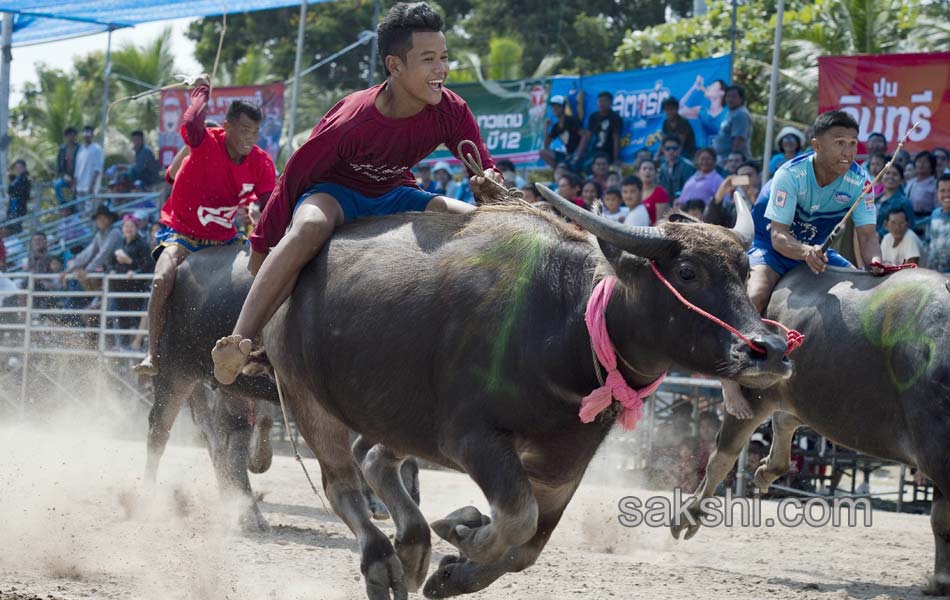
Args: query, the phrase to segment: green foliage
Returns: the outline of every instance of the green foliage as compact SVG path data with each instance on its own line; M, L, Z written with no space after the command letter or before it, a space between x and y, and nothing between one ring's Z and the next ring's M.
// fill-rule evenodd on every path
M167 28L154 39L140 46L128 42L112 53L112 74L119 84L123 96L131 96L150 89L167 85L173 78L175 70L174 59L170 46L171 30ZM160 109L160 95L155 94L130 103L117 103L110 113L110 127L114 113L120 122L134 124L134 127L146 131L157 129Z
M522 67L523 47L519 40L509 36L492 37L488 61L488 78L492 80L513 80L522 78Z

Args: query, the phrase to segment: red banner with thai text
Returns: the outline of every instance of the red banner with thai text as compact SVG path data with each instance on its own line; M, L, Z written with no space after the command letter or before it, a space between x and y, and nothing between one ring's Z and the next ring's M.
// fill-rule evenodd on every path
M819 112L835 109L841 109L851 114L859 123L860 151L869 134L876 132L883 133L888 141L888 151L893 153L899 140L915 122L919 122L918 129L910 134L903 148L911 153L950 145L950 52L909 54L841 56L819 57Z
M260 106L263 116L257 145L267 152L276 163L284 117L284 83L268 84L270 85L213 88L206 115L206 121L213 121L219 126L223 124L228 108L234 100L243 100ZM190 90L184 89L162 91L161 114L159 134L160 162L163 168L168 167L177 152L184 144L179 131L183 114L190 103Z

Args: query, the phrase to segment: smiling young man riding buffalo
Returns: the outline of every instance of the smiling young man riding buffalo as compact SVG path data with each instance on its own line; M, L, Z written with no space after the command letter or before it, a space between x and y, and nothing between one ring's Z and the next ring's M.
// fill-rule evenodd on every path
M771 181L763 216L760 202L753 213L756 224L756 234L749 252L751 270L747 288L752 304L763 314L779 278L804 262L818 276L829 266L848 267L853 266L834 250L822 251L821 245L870 183L867 172L855 162L858 138L858 123L844 111L829 111L819 116L814 123L814 136L811 141L813 152L795 158L781 166ZM876 210L872 195L867 195L863 205L856 208L852 215L863 261L868 265L882 265L880 244L876 232ZM750 418L753 412L738 383L730 380L722 380L725 409L737 418ZM876 274L884 273L880 266L871 266Z
M387 77L384 83L350 95L333 107L314 129L309 140L291 158L251 238L252 254L249 267L256 277L231 336L221 338L212 351L216 379L225 384L232 383L247 360L253 341L291 292L301 269L317 254L338 226L366 217L411 211L470 212L474 206L419 189L410 169L444 143L454 153L462 140L473 141L486 170L494 165L481 137L473 114L461 98L443 86L450 70L442 18L423 2L396 4L377 29L377 41ZM471 190L480 197L488 187L484 177L472 177ZM490 170L487 175L500 181L500 175Z

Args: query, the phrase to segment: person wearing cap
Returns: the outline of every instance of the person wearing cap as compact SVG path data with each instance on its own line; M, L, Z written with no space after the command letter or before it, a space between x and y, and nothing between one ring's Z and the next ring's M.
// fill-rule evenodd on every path
M457 184L452 178L452 169L446 161L438 161L432 168L432 174L434 186L433 192L452 198L458 199L457 195Z
M104 271L111 264L115 250L122 245L122 234L114 227L117 217L105 204L101 204L92 215L96 228L96 232L90 244L72 259L68 263L61 276L65 278L66 274L77 273L82 280L86 272Z
M339 226L364 218L416 211L466 214L476 207L445 196L425 192L418 187L411 170L443 143L458 159L459 146L479 159L485 173L469 172L472 192L483 199L494 200L499 194L487 179L500 183L500 177L480 133L476 119L463 98L445 87L450 67L442 17L424 2L396 3L377 28L376 41L387 78L381 83L343 98L316 124L307 142L292 155L250 239L252 250L248 268L256 275L231 335L219 339L211 351L216 380L226 385L234 382L247 360L254 342L276 311L292 293L300 270L317 255Z
M551 108L555 118L555 122L547 121L550 126L545 135L543 148L539 152L540 158L551 167L556 167L558 163L566 162L572 171L577 171L583 159L584 149L581 144L582 138L582 124L578 119L566 113L565 105L566 101L563 95L555 95L550 100ZM555 139L560 140L564 150L552 150L551 145Z
M774 174L782 164L803 153L803 149L805 144L805 134L795 127L785 126L778 134L775 139L775 146L776 154L773 155L769 163L769 173Z

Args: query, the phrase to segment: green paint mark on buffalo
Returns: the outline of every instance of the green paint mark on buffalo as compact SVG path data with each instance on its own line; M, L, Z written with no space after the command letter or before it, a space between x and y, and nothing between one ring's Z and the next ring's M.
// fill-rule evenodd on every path
M868 341L874 345L881 348L884 354L885 367L892 382L899 392L907 391L926 372L936 355L936 341L920 329L926 325L921 322L920 316L933 291L925 286L909 283L884 289L876 293L865 308L861 316L863 333ZM908 376L902 378L896 371L894 361L897 344L913 345L927 349L927 356L918 361L915 370ZM905 308L915 306L910 312Z
M489 365L487 371L479 374L484 378L487 392L494 393L502 392L513 393L516 388L512 383L507 381L504 374L513 333L519 320L524 318L527 312L530 288L536 274L542 265L544 256L551 240L544 236L525 233L516 233L466 260L466 266L490 270L496 277L493 286L483 298L481 304L488 314L501 312L494 321L497 325L491 344Z

